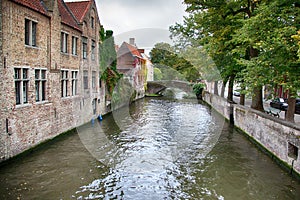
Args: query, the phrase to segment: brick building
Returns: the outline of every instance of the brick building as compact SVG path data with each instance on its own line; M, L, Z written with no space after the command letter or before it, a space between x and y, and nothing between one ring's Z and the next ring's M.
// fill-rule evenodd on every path
M129 43L125 42L123 42L121 46L118 48L117 53L117 70L124 75L124 78L128 79L137 94L135 99L138 99L144 97L145 93L145 88L147 80L147 68L146 63L147 59L143 57L144 50L142 49L138 49L135 44L135 40L134 38L130 38Z
M2 0L0 4L2 11L0 15L1 30L0 45L1 60L0 69L1 117L0 128L0 161L5 160L26 150L44 141L85 123L96 117L100 114L104 114L105 108L105 89L100 80L99 67L99 36L100 22L94 0L85 1L79 6L85 10L77 13L78 3L66 3L62 0Z

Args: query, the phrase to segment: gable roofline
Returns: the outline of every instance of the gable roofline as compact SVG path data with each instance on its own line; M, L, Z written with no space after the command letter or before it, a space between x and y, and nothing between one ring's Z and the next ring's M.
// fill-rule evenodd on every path
M82 24L85 17L89 10L90 10L92 3L93 0L81 0L83 1L66 2L66 4L72 12L79 23Z
M45 16L50 17L50 16L47 11L46 7L42 1L38 0L9 0L15 3L30 9L35 11Z
M134 56L142 59L144 59L142 55L141 54L141 53L137 47L126 42L124 42L127 47L131 53L133 57Z
M69 8L65 3L63 0L58 0L58 7L61 17L61 23L62 23L81 32L82 32L81 28L79 27L78 22L76 18L73 14Z

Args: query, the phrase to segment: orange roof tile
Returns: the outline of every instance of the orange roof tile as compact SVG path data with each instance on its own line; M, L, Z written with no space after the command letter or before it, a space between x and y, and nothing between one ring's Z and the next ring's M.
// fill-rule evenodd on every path
M123 43L127 46L127 47L133 56L136 56L142 58L142 56L139 51L135 46L131 45L126 42Z
M48 16L46 8L44 7L40 0L12 0L12 1L22 5L36 11L40 13Z
M89 9L92 2L92 0L87 0L89 1L84 1L70 2L66 2L67 5L70 9L76 18L80 23L82 23L85 16Z
M63 0L58 0L58 6L61 17L62 23L66 24L67 25L80 31L82 30L80 28L77 21L67 6L64 2Z

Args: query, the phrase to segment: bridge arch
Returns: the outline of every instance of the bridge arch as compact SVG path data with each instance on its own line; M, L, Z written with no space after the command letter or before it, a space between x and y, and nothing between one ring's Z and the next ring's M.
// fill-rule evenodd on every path
M158 81L148 81L147 84L147 93L150 94L158 94L167 88L176 88L180 89L185 92L187 93L191 93L192 92L192 88L193 84L189 82L185 81L173 80L162 80Z

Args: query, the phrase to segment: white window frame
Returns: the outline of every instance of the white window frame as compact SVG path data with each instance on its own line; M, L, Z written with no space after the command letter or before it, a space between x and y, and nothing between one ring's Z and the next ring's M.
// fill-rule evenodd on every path
M36 102L41 102L46 101L46 92L47 74L47 69L43 68L41 69L35 69L35 86Z
M16 101L16 105L21 105L28 104L28 96L29 78L29 68L15 67L14 69L14 73L15 91Z
M63 98L68 97L68 80L69 82L68 74L69 70L62 69L61 72L61 97Z
M77 55L78 43L78 37L72 36L72 55Z
M37 21L34 21L30 19L25 18L25 29L24 27L25 35L25 45L32 46L32 47L36 47L37 45Z
M72 73L71 77L72 75L72 96L76 96L78 93L78 71L73 71L70 73Z
M68 36L69 34L65 32L62 31L61 34L61 52L64 53L68 53Z

